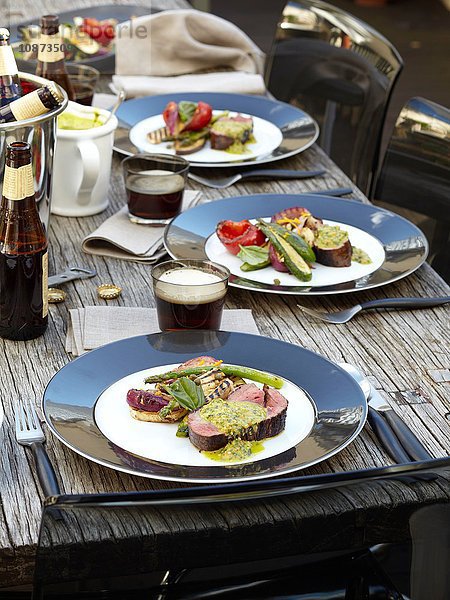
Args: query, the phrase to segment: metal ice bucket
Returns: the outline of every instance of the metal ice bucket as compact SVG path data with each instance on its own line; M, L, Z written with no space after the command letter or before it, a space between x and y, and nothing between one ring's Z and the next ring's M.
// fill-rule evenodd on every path
M7 144L16 141L22 141L30 143L32 151L34 186L40 217L47 232L48 230L51 199L51 184L53 161L56 139L56 117L67 107L68 101L66 92L60 88L64 98L60 106L42 115L26 120L0 124L0 181L3 182L6 148ZM28 73L18 72L24 92L32 91L48 83L46 79Z

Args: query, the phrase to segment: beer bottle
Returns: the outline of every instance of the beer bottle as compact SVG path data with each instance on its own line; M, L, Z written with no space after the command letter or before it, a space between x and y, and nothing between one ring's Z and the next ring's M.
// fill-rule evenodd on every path
M59 30L59 17L56 15L47 15L42 17L40 22L41 32L38 44L38 58L36 70L37 75L55 82L61 86L67 93L69 100L75 100L75 96L74 89L70 80L65 66L62 39Z
M0 28L0 107L5 105L19 98L22 94L16 61L11 47L9 43L10 34L8 29L4 28Z
M8 339L19 340L27 340L40 336L45 332L48 321L48 267L47 241L35 200L30 144L23 142L13 142L7 145L2 197L0 207L0 336Z
M53 84L49 84L31 92L21 97L7 105L0 108L0 124L3 123L28 119L45 113L60 105L63 100L63 96L58 88Z

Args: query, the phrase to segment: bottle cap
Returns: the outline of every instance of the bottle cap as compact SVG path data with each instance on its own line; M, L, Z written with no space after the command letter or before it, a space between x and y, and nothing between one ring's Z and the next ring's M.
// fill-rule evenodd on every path
M67 296L66 292L60 289L54 288L49 288L48 291L48 302L51 303L59 303L64 302Z
M122 292L122 288L113 284L102 284L97 287L97 291L100 298L107 300L118 298Z
M63 100L64 97L59 88L54 82L51 82L47 84L43 87L47 88L55 100L56 100L60 105Z

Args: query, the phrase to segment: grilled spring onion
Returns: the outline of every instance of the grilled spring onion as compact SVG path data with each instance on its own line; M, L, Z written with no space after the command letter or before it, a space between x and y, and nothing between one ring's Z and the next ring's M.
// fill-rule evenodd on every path
M283 380L275 375L264 372L248 367L222 364L219 368L226 376L235 376L265 384L273 387L279 390L283 385ZM218 367L216 365L193 367L178 371L172 371L157 375L151 376L145 379L145 383L156 383L172 379L177 379L183 377L188 377L191 375L198 375Z

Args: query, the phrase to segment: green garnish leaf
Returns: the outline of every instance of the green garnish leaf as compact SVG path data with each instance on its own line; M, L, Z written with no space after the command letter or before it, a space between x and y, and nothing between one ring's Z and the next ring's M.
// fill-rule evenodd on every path
M260 246L244 246L240 245L240 250L237 256L244 262L250 265L256 266L262 263L266 263L269 259L269 251L267 246L262 247Z
M193 411L201 407L205 402L205 398L203 390L201 386L197 386L193 381L186 377L182 377L174 382L169 386L164 386L165 391L173 397L181 406L190 411Z
M178 104L178 115L181 121L184 123L188 122L193 116L195 112L197 107L197 103L188 101L180 101Z

